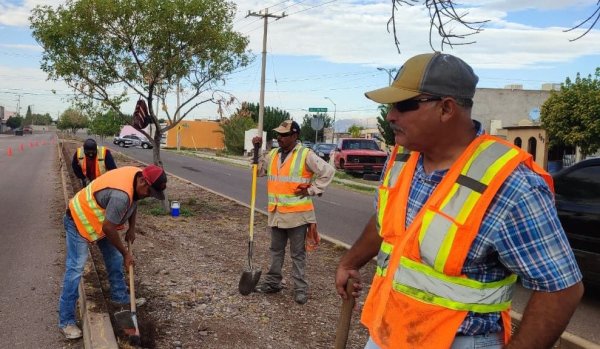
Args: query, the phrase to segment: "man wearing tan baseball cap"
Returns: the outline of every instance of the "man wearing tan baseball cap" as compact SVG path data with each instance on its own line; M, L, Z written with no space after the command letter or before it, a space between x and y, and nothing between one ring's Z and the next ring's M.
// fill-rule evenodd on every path
M362 287L361 281L353 282L358 293L346 294L345 287L350 277L360 281L359 269L376 255L377 267L362 313L361 321L368 328L370 336L365 349L411 348L432 349L467 348L550 348L562 334L583 293L582 276L557 216L553 198L551 177L534 162L531 154L502 139L485 134L482 124L470 118L478 77L467 63L455 56L436 52L414 56L406 61L391 85L365 94L371 100L388 105L387 120L394 132L396 145L386 162L375 201L376 211L365 227L361 236L340 261L336 274L336 289L342 298L357 297ZM517 276L524 287L533 291L518 331L511 337L510 305Z

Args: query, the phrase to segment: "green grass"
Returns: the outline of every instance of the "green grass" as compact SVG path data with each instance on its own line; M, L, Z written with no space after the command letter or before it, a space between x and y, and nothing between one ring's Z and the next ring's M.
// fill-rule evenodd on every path
M167 216L171 214L169 210L164 210L161 202L154 200L144 200L146 199L138 201L138 209L140 212L154 216ZM196 204L196 199L190 198L180 209L180 216L186 217L190 217L195 215L193 208Z

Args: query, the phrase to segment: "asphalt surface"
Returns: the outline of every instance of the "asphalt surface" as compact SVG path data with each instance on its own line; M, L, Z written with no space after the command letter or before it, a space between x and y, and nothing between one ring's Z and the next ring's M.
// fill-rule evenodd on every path
M50 349L63 348L81 348L81 341L70 343L64 340L57 327L58 321L57 306L64 268L64 244L61 225L57 224L57 213L52 207L64 208L61 181L56 175L56 167L57 146L50 141L56 138L54 134L33 134L35 135L14 136L0 135L0 227L0 315L0 348L46 348ZM9 157L9 147L13 153Z

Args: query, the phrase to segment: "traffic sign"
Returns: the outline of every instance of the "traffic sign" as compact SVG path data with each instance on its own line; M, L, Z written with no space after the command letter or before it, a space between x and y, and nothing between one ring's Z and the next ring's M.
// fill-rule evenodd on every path
M309 110L309 112L324 113L327 112L327 108L319 107L311 107L307 110Z
M322 129L324 125L324 121L322 118L314 117L313 117L310 123L311 124L311 128L317 131Z

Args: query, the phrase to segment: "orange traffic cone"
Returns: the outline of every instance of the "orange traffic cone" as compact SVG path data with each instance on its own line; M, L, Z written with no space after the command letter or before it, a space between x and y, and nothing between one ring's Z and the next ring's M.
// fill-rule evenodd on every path
M13 152L12 148L10 147L8 147L7 151L7 155L10 156L12 156Z

